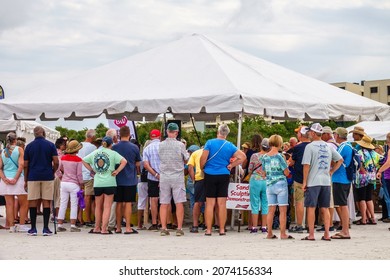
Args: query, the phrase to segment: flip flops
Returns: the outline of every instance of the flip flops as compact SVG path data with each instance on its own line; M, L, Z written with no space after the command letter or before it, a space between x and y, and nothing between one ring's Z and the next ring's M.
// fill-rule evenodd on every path
M315 241L315 239L308 238L310 237L308 236L305 237L300 240L309 241Z
M94 229L92 229L87 233L92 234L101 234L101 232L95 232Z
M321 238L322 241L331 241L331 238L325 238L323 235Z
M279 238L275 235L271 236L273 237L266 237L266 239L277 239Z
M351 239L351 237L349 236L344 236L339 233L334 234L336 235L331 236L331 239Z
M100 234L104 235L108 235L113 234L112 231L108 230L107 232L100 232Z
M124 234L138 234L138 231L134 229L131 230L133 231L127 232L125 230Z
M288 236L287 238L280 238L283 240L288 240L291 239L289 240L295 239L293 236L289 235Z

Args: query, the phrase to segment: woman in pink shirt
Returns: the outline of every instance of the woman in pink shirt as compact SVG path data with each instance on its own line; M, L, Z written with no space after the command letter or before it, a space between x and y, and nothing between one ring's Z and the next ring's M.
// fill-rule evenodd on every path
M77 194L80 190L80 188L83 184L82 169L82 159L76 155L78 151L82 148L82 144L75 140L73 140L68 143L65 151L65 155L62 156L60 161L59 170L63 173L62 178L60 190L60 195L61 199L58 217L58 231L61 232L66 231L66 227L63 227L63 222L68 203L70 197L71 202L71 206L70 217L71 225L70 232L80 232L81 230L77 227L76 227L78 200Z

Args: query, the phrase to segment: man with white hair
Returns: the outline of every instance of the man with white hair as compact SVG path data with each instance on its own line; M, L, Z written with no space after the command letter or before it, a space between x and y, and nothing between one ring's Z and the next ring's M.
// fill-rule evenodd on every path
M93 204L94 191L93 186L93 175L83 164L82 168L82 172L84 185L85 214L85 225L88 227L94 227L94 223L92 221L91 214L94 213ZM87 129L85 136L85 141L81 143L83 147L78 151L78 155L81 159L85 157L89 154L96 150L96 146L92 143L96 137L96 131L93 129Z

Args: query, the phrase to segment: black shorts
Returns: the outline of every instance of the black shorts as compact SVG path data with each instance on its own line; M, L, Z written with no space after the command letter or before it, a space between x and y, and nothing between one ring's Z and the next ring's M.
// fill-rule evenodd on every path
M159 181L156 181L148 180L148 197L159 197Z
M194 188L194 198L195 202L205 202L206 200L205 191L205 187L204 180L198 180L200 181L195 181Z
M94 187L94 192L95 196L100 196L104 194L109 195L115 195L116 193L116 191L117 187Z
M359 188L356 189L357 201L371 201L372 199L372 194L374 189L374 185L370 184L367 185L367 186Z
M228 197L228 188L230 180L230 175L210 175L205 173L204 183L205 187L205 194L206 198Z
M348 202L347 202L350 191L351 184L334 183L333 184L333 193L334 205L337 206L347 206Z
M330 202L331 186L310 186L312 187L307 187L306 191L304 193L304 206L314 208L318 206L320 208L329 208L330 206Z
M135 185L133 186L117 186L117 190L115 195L114 197L114 201L117 202L136 202L136 198L137 186Z

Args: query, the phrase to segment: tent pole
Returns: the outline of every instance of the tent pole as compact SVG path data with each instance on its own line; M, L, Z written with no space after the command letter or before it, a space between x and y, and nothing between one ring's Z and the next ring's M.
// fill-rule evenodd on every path
M239 114L238 119L238 125L237 142L237 146L239 150L241 146L241 139L242 121L243 114L242 110ZM235 183L240 182L239 173L239 166L235 171ZM231 223L231 229L234 229L234 224L235 210L232 210ZM239 228L240 230L241 217L241 213L239 210Z

